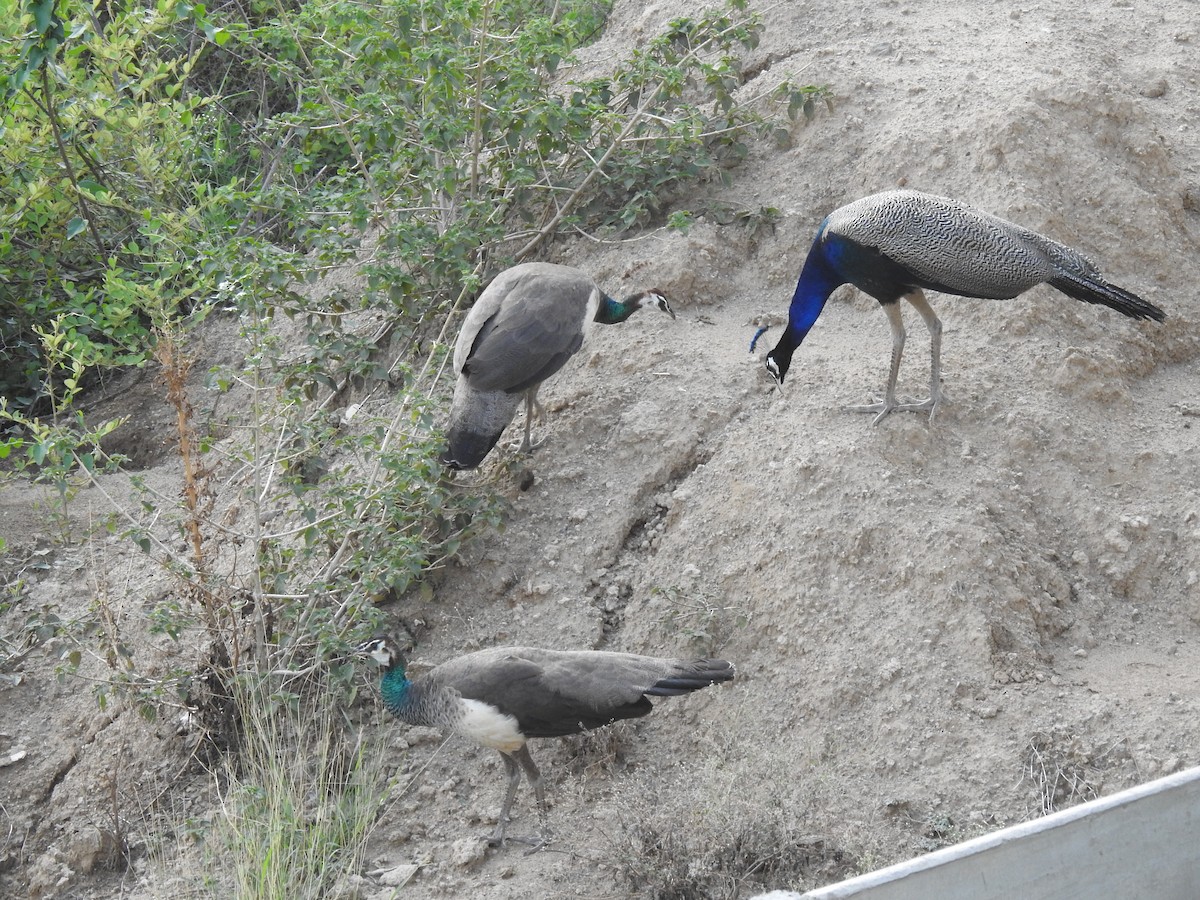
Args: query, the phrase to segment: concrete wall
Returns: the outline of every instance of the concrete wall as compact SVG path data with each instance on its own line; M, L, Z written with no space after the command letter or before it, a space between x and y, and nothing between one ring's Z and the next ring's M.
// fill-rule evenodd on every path
M1096 900L1115 897L1124 900L1197 900L1200 896L1200 768L1194 768L1153 782L956 845L890 867L800 895L781 891L760 895L756 900L832 900L849 897L858 900L1001 900Z

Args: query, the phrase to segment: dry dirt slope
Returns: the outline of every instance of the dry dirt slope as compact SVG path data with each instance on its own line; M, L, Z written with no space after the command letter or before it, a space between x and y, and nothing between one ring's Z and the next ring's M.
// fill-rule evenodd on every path
M831 85L837 102L783 152L762 147L719 199L783 211L774 234L705 224L688 233L610 247L579 241L557 257L593 272L614 292L654 283L672 295L680 320L645 315L596 338L548 389L551 443L533 458L534 487L513 494L507 530L480 542L439 582L433 604L403 601L391 613L426 623L417 659L432 663L478 645L507 642L674 653L717 649L740 665L736 684L665 703L648 721L621 731L619 767L602 748L548 742L534 750L552 781L559 849L527 858L511 851L481 858L475 842L500 799L500 769L491 757L454 742L435 755L433 737L379 720L404 769L429 768L376 834L375 862L423 864L401 897L621 897L636 883L666 882L695 897L719 891L720 851L738 843L745 857L785 848L778 883L799 888L1040 812L1044 801L1070 803L1200 761L1200 504L1196 439L1200 198L1196 4L1176 2L1063 5L783 3L766 9L766 39L747 61L757 91L788 72ZM877 305L847 290L835 297L800 353L781 395L746 353L754 315L783 312L817 221L834 205L898 183L959 197L1080 247L1117 281L1169 310L1165 326L1138 325L1044 289L1009 304L935 297L946 324L944 376L948 401L937 423L901 414L880 424L837 410L882 387L889 337ZM4 811L20 828L36 817L60 849L26 861L51 886L86 822L103 819L96 795L120 748L153 770L157 744L128 716L107 727L86 696L54 687L46 666L17 687L0 684L1 731L44 742L18 783L0 769ZM581 61L586 73L690 7L618 1L608 36ZM180 885L145 863L119 886L69 877L59 896L174 896ZM37 600L68 609L90 595L84 555L39 584ZM901 389L924 390L928 344L914 326ZM28 501L5 496L6 513ZM47 695L61 711L45 719Z
M1195 292L1200 196L1194 6L1133 4L1066 12L1059 6L880 4L877 8L815 3L772 7L765 42L749 62L767 81L787 69L833 85L837 109L797 135L790 153L762 152L722 198L784 210L773 237L711 226L629 247L597 248L581 242L561 255L619 290L655 282L676 298L680 321L641 320L603 332L553 387L552 443L534 459L535 488L516 497L509 527L439 586L438 601L452 610L422 648L431 663L472 642L524 641L672 653L713 644L742 667L740 684L663 706L627 751L637 769L598 784L562 781L556 824L587 835L580 852L456 867L450 847L496 800L498 769L470 770L452 792L470 813L401 829L413 842L389 847L389 859L429 861L416 895L557 896L570 884L584 896L620 896L603 874L577 875L581 858L684 884L667 857L612 837L632 824L675 836L698 856L755 829L858 853L857 867L881 862L1198 762L1200 509L1195 421L1198 335ZM932 428L916 416L896 416L877 427L836 408L882 387L888 349L887 327L875 304L847 291L830 306L803 349L783 397L772 390L746 353L752 316L783 311L816 223L833 205L899 183L964 198L1083 248L1120 282L1171 310L1166 326L1139 326L1043 289L1016 303L935 300L946 322L946 410ZM617 4L611 35L587 56L598 63L685 6ZM928 347L915 326L903 381L923 391ZM795 886L835 874L816 865ZM564 750L541 751L566 766ZM493 764L468 750L472 767Z

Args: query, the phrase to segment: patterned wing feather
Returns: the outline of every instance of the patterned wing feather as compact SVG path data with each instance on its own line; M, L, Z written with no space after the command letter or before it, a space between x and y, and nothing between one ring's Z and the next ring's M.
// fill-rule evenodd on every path
M827 233L846 237L861 245L875 249L915 276L912 284L949 293L1005 300L1053 277L1057 271L1047 251L1049 243L1065 258L1081 256L1032 232L954 200L908 191L892 191L863 198L838 209L829 218Z

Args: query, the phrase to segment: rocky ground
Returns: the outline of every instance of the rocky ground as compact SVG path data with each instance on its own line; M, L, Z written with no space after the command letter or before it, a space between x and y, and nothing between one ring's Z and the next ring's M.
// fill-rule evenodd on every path
M794 131L791 150L758 147L730 186L710 194L745 209L778 208L774 228L703 221L691 230L608 246L579 238L554 257L589 271L614 295L653 284L670 295L679 319L644 313L619 327L597 329L579 355L543 390L549 441L527 464L534 483L522 491L505 459L458 480L512 480L507 528L477 541L436 583L433 599L404 598L387 610L397 624L421 621L418 665L499 643L726 656L739 666L735 683L662 702L653 716L585 740L544 741L532 748L550 782L555 845L536 855L482 848L501 796L503 770L494 754L396 723L366 706L401 773L417 775L374 832L365 895L435 898L747 896L763 885L804 889L1200 763L1200 375L1196 285L1200 280L1200 81L1196 3L1026 4L825 3L763 5L765 40L745 61L756 93L786 76L830 85L835 106ZM760 365L779 328L748 353L757 317L783 315L817 222L836 205L900 184L957 197L1083 250L1114 281L1168 310L1166 324L1136 323L1042 287L1013 302L932 297L945 324L943 376L947 400L937 418L897 413L879 424L840 409L882 389L891 339L877 303L848 288L837 293L798 355L782 393ZM172 778L172 731L96 705L85 685L54 680L54 660L35 651L0 676L0 758L24 749L26 757L0 770L0 887L81 898L184 896L190 889L186 862L153 854L122 875L103 874L103 825L112 784L144 798ZM38 495L8 483L0 497L1 529L31 588L0 622L0 632L35 615L79 616L99 599L129 623L168 583L116 539L63 549ZM607 35L581 56L579 74L598 69L692 4L617 2ZM929 344L913 315L900 392L924 395ZM149 426L170 420L149 384L126 393ZM178 485L177 461L148 452L144 477ZM191 785L174 804L180 816L204 816L203 785ZM533 819L523 791L517 824Z

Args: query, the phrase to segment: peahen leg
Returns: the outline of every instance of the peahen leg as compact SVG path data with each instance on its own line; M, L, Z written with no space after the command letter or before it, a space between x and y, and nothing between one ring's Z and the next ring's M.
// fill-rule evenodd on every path
M510 812L520 781L521 771L516 761L511 755L501 752L505 765L508 779L505 796L498 819L497 826L488 842L489 846L500 846L505 838L505 833L510 820Z
M497 847L507 840L530 845L529 853L535 852L549 843L550 839L545 827L545 797L542 776L525 745L510 754L501 752L506 768L508 783L496 828L488 842L489 846ZM511 818L510 814L519 783L522 768L526 775L535 794L539 818L542 824L542 834L528 837L506 836L506 830Z
M527 744L523 746L512 754L525 772L535 796L541 832L535 841L530 841L531 846L526 855L533 853L550 843L553 839L546 824L546 816L547 812L543 779L539 770L529 752Z
M535 413L539 421L544 422L545 418L545 411L537 397L538 390L541 385L536 385L525 392L525 413L524 438L516 452L521 453L528 453L544 444L545 439L534 444L531 439L531 428Z

